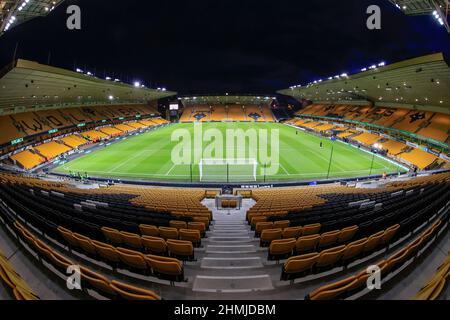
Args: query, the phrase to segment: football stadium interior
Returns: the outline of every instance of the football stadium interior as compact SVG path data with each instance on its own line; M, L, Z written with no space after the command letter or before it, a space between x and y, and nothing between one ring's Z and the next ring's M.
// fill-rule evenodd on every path
M129 84L18 58L0 70L0 300L89 300L93 299L160 300L259 299L263 300L406 299L427 300L448 299L448 278L450 274L450 244L449 223L450 201L450 66L443 53L437 53L387 64L381 63L352 74L341 75L303 85L295 85L267 95L233 94L186 96L162 88L152 89L137 83ZM1 1L3 32L14 25L10 19L11 1ZM40 1L40 8L28 8L36 16L44 15L61 2ZM280 96L294 99L300 108L278 111ZM367 284L374 271L381 280L381 289L370 288ZM70 285L67 276L78 272L81 282ZM412 1L392 1L399 6L411 5ZM24 22L31 14L24 14L14 19Z

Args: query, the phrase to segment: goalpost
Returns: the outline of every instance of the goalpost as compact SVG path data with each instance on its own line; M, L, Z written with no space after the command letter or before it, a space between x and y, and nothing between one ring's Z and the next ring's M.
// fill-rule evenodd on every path
M257 168L258 164L256 159L201 159L199 163L199 167L200 181L220 182L227 181L227 182L234 181L239 181L248 182L257 180Z

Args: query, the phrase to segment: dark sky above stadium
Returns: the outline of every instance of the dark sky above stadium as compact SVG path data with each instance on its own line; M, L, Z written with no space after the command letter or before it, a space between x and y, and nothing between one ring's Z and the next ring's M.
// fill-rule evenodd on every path
M137 79L151 87L165 87L183 94L249 93L272 94L277 90L346 72L351 73L381 61L389 63L412 57L439 51L449 52L450 35L431 16L413 17L405 16L387 0L277 0L197 0L193 1L159 0L71 0L64 3L47 18L35 20L8 31L0 40L0 61L3 66L12 60L15 44L19 42L19 57L46 63L50 52L52 65L71 69L77 67L94 72L99 77L109 76L132 82ZM82 31L69 31L66 27L66 9L69 4L78 4L82 11ZM382 9L382 31L371 31L366 28L367 6L377 3Z

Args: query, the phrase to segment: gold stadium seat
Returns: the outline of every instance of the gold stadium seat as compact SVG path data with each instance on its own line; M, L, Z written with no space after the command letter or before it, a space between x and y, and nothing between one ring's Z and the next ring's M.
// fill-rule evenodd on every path
M429 239L434 235L436 229L441 225L442 221L440 220L438 220L437 223L436 223L430 227L423 233L422 237L424 241L424 243L428 243Z
M129 247L136 249L142 249L142 242L141 237L136 234L132 233L126 232L121 231L120 233L122 237L123 241L123 245L124 244Z
M19 223L16 221L14 224L15 226L18 230L21 235L22 233L23 239L29 246L33 247L34 245L34 236L25 228Z
M204 235L206 231L206 227L205 223L201 222L189 222L188 225L188 229L195 230L201 231L200 232L202 236Z
M112 228L106 227L102 227L101 230L107 241L116 244L122 244L123 242L123 238L121 233L117 230Z
M99 241L93 240L91 241L96 250L97 254L105 260L109 262L116 264L120 262L120 258L118 253L116 249L111 245Z
M296 244L296 239L294 238L290 238L292 239L273 240L270 245L269 250L269 260L282 258L289 257L291 256Z
M377 233L370 236L365 246L363 251L366 253L372 252L374 250L379 247L382 241L382 239L385 233L385 231L381 231Z
M162 238L157 237L143 236L142 239L142 243L145 248L151 253L156 254L164 254L167 252L167 248L166 241Z
M302 232L302 227L298 226L300 227L289 227L284 229L282 235L284 239L297 238L301 236Z
M135 251L122 248L121 249L120 247L116 249L119 255L121 261L126 265L130 267L135 270L144 271L148 270L147 269L147 265L145 261L144 256L142 253Z
M437 300L440 296L444 290L446 283L447 280L445 278L441 278L431 283L420 291L414 298L416 300Z
M395 269L399 267L407 260L408 256L408 248L406 247L395 253L394 255L390 256L388 260L387 259L387 263L389 266L389 270Z
M189 241L177 240L167 240L166 244L169 252L171 256L182 259L183 260L194 260L194 249L192 244L193 243Z
M290 225L290 221L288 220L283 220L279 221L275 221L274 224L274 228L278 228L283 229L288 228Z
M201 235L199 230L187 229L180 229L179 232L179 236L180 240L185 240L190 241L192 242L194 246L199 246L201 243Z
M11 288L14 288L15 286L9 278L4 268L0 265L0 280L1 280L7 285Z
M367 288L367 279L372 275L366 271L368 270L362 270L362 271L354 276L355 277L355 281L349 283L352 283L347 286L347 293L353 293L357 291L359 291L363 288ZM381 267L382 265L381 264L377 264L377 266ZM384 260L383 262L380 263L384 263Z
M303 230L302 235L304 236L311 235L319 233L320 229L321 229L321 225L320 223L316 223L316 224L307 225L303 227Z
M38 239L35 238L33 241L33 247L35 248L39 255L41 259L44 258L49 262L51 262L53 259L52 254L52 250L44 243Z
M324 233L320 236L320 239L318 244L318 248L324 248L329 247L334 244L335 244L341 232L340 230L334 230L336 231L332 231Z
M146 255L145 259L148 265L152 270L155 275L159 277L168 279L172 281L184 281L184 276L183 265L178 259L158 256L150 255Z
M282 229L266 229L262 231L261 235L260 244L261 246L265 246L269 244L274 240L277 240L282 238Z
M60 226L57 229L66 242L71 246L75 248L80 246L80 245L77 239L76 239L71 231Z
M87 253L91 255L97 255L97 252L95 246L94 246L89 238L79 234L75 233L74 232L73 236L77 241L78 242L80 247Z
M315 250L320 240L320 236L316 234L315 235L303 236L298 238L296 242L296 249L297 253L301 253Z
M28 301L39 300L39 299L35 294L30 291L28 291L18 286L16 286L13 290L13 294L15 299L18 301Z
M385 230L382 240L383 245L388 245L399 229L401 225L397 224L393 226L392 226Z
M341 259L345 262L349 261L356 258L363 252L364 248L368 241L366 237L362 239L358 240L351 243L347 245L344 251Z
M423 237L419 237L411 243L409 244L407 248L408 256L409 257L416 255L416 254L420 249L423 243Z
M345 227L347 228L342 229L337 241L339 244L347 242L353 239L354 235L355 235L359 228L356 224L355 226Z
M287 260L284 265L283 268L282 280L289 280L304 274L310 273L317 262L319 257L319 253L311 253L298 256L292 257Z
M207 230L209 228L210 220L208 217L194 216L193 218L193 222L202 222L206 225L205 226Z
M205 193L205 198L212 199L216 198L216 196L220 194L220 191L216 190L206 190Z
M255 216L251 218L250 223L253 229L254 228L255 228L257 224L257 223L262 222L267 222L267 217L265 216Z
M140 224L139 227L142 235L156 237L160 236L159 235L159 231L158 227L151 225Z
M10 289L18 288L22 289L24 293L28 293L33 296L36 296L26 282L22 279L20 275L16 273L16 272L9 263L6 263L1 266L0 267L0 280L3 280L6 285L10 287Z
M179 221L173 220L169 222L170 227L178 229L187 229L187 223L184 221Z
M349 290L349 288L353 287L358 280L356 276L352 276L346 279L327 285L323 286L315 290L310 294L306 297L310 300L332 300L337 299L341 295Z
M64 273L64 275L67 271L69 267L74 265L74 262L68 259L64 256L62 255L50 248L50 253L51 253L50 257L50 261L53 266Z
M318 260L316 264L317 269L322 269L334 266L341 258L346 248L345 244L340 246L336 247L325 250L321 252Z
M413 300L435 300L439 298L443 292L444 287L445 289L447 279L450 277L450 253L441 266L435 272L432 277L420 291L416 295Z
M120 282L113 280L111 283L111 287L116 294L120 295L123 299L128 300L162 300L159 296L152 291L140 288Z
M263 230L268 229L272 229L273 227L273 222L258 222L256 225L255 232L256 236L259 236Z
M91 270L82 266L80 268L81 274L81 278L87 285L82 284L82 287L88 287L105 296L109 298L114 298L117 294L111 286L110 281L106 277Z
M159 227L159 233L160 237L166 240L169 239L178 239L178 229L169 227Z
M392 263L388 260L384 260L380 262L379 261L376 265L380 268L380 273L382 278L386 277L390 272L392 268Z

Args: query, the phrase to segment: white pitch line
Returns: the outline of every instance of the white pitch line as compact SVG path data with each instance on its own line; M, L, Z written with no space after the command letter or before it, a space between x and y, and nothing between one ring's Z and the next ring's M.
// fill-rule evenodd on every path
M112 173L119 168L133 160L139 157L144 153L148 151L146 150L145 149L138 153L134 156L130 158L125 159L125 161L121 162L117 165L108 171L106 172L108 173Z
M165 175L168 176L177 165L175 163Z

